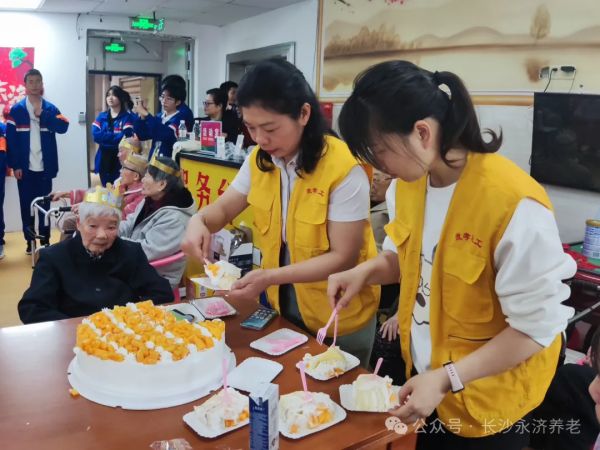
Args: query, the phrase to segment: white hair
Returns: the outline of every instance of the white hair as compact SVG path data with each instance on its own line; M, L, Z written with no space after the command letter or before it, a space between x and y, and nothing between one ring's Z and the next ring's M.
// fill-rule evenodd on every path
M119 209L106 205L97 203L87 202L83 201L79 205L78 213L80 222L84 222L88 217L106 217L115 216L120 222L121 216L121 212Z

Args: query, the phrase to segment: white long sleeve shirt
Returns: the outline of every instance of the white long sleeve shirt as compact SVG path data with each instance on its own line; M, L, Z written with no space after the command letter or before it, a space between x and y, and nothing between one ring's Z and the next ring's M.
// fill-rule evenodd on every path
M529 336L542 346L549 346L556 336L566 328L568 319L573 315L574 309L561 304L570 296L570 288L561 281L575 275L577 265L570 256L564 253L553 213L536 201L527 198L520 201L494 253L494 265L497 272L495 289L508 324L513 328ZM428 183L425 212L421 261L422 272L411 324L411 353L416 370L420 373L430 368L431 352L431 340L429 326L429 290L433 260L441 231L453 192L456 184L441 188L433 188ZM391 222L395 216L395 203L396 181L394 180L385 194ZM386 237L382 249L398 252L390 238Z

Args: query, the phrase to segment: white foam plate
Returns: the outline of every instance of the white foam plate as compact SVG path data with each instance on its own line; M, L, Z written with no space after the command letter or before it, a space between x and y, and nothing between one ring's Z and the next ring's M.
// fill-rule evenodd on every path
M385 413L389 410L386 409L374 410L365 410L356 408L354 402L354 398L352 385L350 384L339 385L340 402L343 408L350 411L359 412L366 412ZM402 387L393 385L392 387L392 391L396 396L396 402L392 407L396 407L399 403L398 398L398 394L401 388Z
M200 312L195 306L188 303L177 303L162 307L166 310L170 311L175 309L185 314L191 314L194 318L193 322L195 323L199 322L204 321L204 316Z
M334 407L335 407L333 420L316 428L307 431L303 433L295 434L291 434L287 432L287 430L280 426L283 422L281 416L279 417L280 429L280 433L284 436L291 439L299 439L312 434L319 432L337 424L343 421L347 416L346 411L340 406L337 403L333 402Z
M183 416L183 421L188 425L199 435L206 438L215 438L232 431L241 428L249 424L249 419L239 423L235 426L220 430L216 430L206 427L206 425L197 419L195 411L191 411Z
M227 291L230 289L224 289L214 285L208 277L196 277L194 278L190 278L191 281L197 283L206 288L215 291Z
M202 299L196 299L191 302L202 314L205 318L209 319L213 319L223 317L231 316L237 314L237 310L221 297L210 297ZM216 304L222 304L227 311L222 314L215 314L210 312L210 307Z
M345 373L359 366L361 361L355 356L347 352L340 350L346 360L347 364L347 368ZM330 377L326 377L316 372L311 369L307 368L304 372L316 380L325 381L336 377L335 375ZM299 366L302 361L300 361L295 365L299 370Z
M90 379L80 374L78 369L78 365L75 358L70 362L68 369L68 379L72 387L78 391L85 398L96 403L112 407L119 407L130 410L151 410L171 407L180 405L194 401L207 395L222 386L222 377L219 370L214 382L195 387L181 386L181 391L176 393L162 394L159 391L150 393L145 398L138 395L116 394L102 390L102 387ZM228 357L228 366L230 371L236 364L235 354L226 346L226 350ZM176 382L173 380L165 380L165 383L171 383Z
M240 364L228 374L228 383L231 387L248 392L252 392L259 388L262 383L269 383L284 369L280 363L263 358L257 357L249 357Z
M308 341L308 337L303 334L287 328L282 328L250 343L250 347L256 349L273 356L279 356L300 345Z

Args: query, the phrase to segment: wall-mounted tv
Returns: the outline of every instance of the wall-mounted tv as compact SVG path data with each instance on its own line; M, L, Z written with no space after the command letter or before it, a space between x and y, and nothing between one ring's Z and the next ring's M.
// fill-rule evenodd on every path
M534 111L531 165L531 176L541 183L600 192L600 95L556 93L535 93L534 98Z

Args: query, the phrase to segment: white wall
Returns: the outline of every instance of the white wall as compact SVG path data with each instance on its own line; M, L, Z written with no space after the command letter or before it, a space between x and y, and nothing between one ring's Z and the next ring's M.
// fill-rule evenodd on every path
M127 51L121 54L107 53L104 50L104 44L109 39L93 37L88 40L88 69L91 70L135 72L145 73L160 74L165 73L165 53L163 43L157 40L141 40L141 44L148 50L148 52L139 45L132 41L126 41ZM133 65L136 70L131 70Z
M218 59L219 79L225 82L226 70L226 55L243 51L290 42L295 42L295 64L303 73L308 82L315 88L315 84L318 5L318 0L309 0L295 4L230 24L223 27L221 53Z
M70 121L68 133L57 137L59 152L59 175L54 181L54 190L87 187L86 137L85 125L78 123L78 113L86 111L86 41L88 29L124 31L129 29L128 18L89 16L81 16L78 21L75 14L53 14L2 12L0 16L0 41L2 46L26 46L35 48L35 65L44 75L46 98L57 106ZM194 83L198 88L192 98L192 107L201 103L197 94L221 82L221 78L215 69L207 70L219 57L220 28L186 23L168 22L164 34L190 37L196 40L194 55ZM11 176L6 183L6 195L4 207L7 231L21 230L16 181Z

